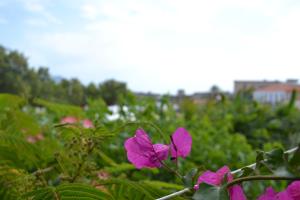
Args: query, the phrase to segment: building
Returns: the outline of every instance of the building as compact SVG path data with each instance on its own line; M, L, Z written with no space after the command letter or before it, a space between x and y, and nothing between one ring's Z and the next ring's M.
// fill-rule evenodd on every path
M287 82L285 83L277 83L272 85L268 85L263 87L261 87L253 91L253 97L256 101L264 103L269 103L273 105L275 105L279 103L284 103L289 101L291 97L293 91L296 91L299 95L300 93L300 85L293 83ZM296 101L297 107L300 106L300 102L298 98Z
M252 89L250 90L255 90L259 88L267 86L281 83L282 82L275 80L277 81L268 81L265 80L261 81L234 81L234 93L236 93L242 90L247 90Z

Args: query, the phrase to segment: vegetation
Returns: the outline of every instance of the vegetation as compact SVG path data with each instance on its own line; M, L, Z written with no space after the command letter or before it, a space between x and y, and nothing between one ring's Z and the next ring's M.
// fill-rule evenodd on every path
M77 105L84 105L88 100L88 98L94 99L101 98L105 100L108 105L111 105L117 103L118 94L125 95L131 92L127 88L125 83L113 80L108 80L102 83L97 86L93 83L91 83L86 86L81 83L78 79L74 78L70 80L65 79L57 80L56 81L50 76L48 68L42 67L35 69L30 67L25 56L17 51L12 51L5 48L0 45L0 93L11 93L20 95L30 99L37 98L42 98L57 102L71 103ZM111 91L108 94L107 91Z
M235 177L238 183L243 182L243 177L255 176L257 180L264 180L253 184L245 181L243 184L245 193L249 199L254 199L270 185L279 190L283 190L289 181L275 181L265 176L289 176L288 180L294 180L299 174L299 152L287 155L283 150L297 146L300 142L300 112L295 106L296 93L289 103L274 107L257 103L249 97L248 93L241 93L231 98L212 98L201 106L187 98L175 103L170 101L169 96L163 96L159 101L149 98L137 98L129 92L124 84L113 81L106 82L97 87L93 83L86 87L76 80L66 80L56 83L51 79L46 68L35 70L28 67L26 59L21 54L0 48L0 91L0 199L16 200L21 199L92 199L154 199L188 187L187 192L173 199L201 199L204 191L217 191L214 195L220 196L220 190L207 186L202 190L195 192L191 189L196 182L197 176L207 169L215 171L225 165L232 169L244 168ZM179 158L177 165L170 159L164 162L171 168L143 168L138 170L127 160L124 145L125 140L134 136L136 129L143 128L155 143L163 143L170 144L169 138L178 127L184 127L192 137L192 153L184 159ZM258 163L254 170L242 167L252 163ZM108 105L116 103L117 111L113 111ZM173 174L174 170L185 177L181 179ZM70 93L70 88L76 92Z

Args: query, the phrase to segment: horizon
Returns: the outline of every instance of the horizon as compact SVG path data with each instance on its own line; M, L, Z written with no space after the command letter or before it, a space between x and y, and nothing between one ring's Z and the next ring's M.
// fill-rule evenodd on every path
M295 0L259 1L239 1L235 0L210 2L193 0L184 2L166 0L157 2L151 1L120 0L110 1L80 0L75 2L68 0L57 3L47 0L5 0L0 3L0 44L10 49L17 50L29 58L29 64L35 68L42 66L48 67L51 75L67 78L77 78L86 85L90 82L99 83L109 79L113 79L127 83L128 88L135 91L176 94L178 90L183 89L188 94L199 92L209 91L214 84L224 91L233 91L234 80L274 80L285 81L290 78L299 79L300 69L300 60L296 52L300 52L300 26L298 22L300 18L300 2Z

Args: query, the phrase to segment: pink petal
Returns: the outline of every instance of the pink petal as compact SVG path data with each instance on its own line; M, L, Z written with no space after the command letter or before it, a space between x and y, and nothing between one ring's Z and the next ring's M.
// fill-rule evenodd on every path
M277 200L295 200L297 199L293 199L286 190L278 193L277 194L275 198Z
M227 181L229 182L233 180L233 176L231 175L230 170L227 166L224 166L215 172L207 171L202 174L198 179L197 183L194 187L195 190L199 189L199 184L204 182L205 183L212 185L217 186L221 185L225 175L227 174ZM239 185L235 185L231 187L230 186L229 191L230 199L233 200L245 200L247 199L245 195L241 186Z
M247 200L246 196L245 195L241 186L239 185L235 185L229 188L229 192L230 200Z
M155 151L157 156L160 161L166 160L168 157L169 150L169 146L162 144L155 144L153 145L154 151Z
M224 166L218 170L216 171L218 172L216 172L219 177L221 180L221 182L224 177L226 173L227 175L228 173L228 181L232 181L233 178L231 174L230 175L230 170L228 166Z
M124 145L127 152L127 156L129 161L137 168L140 169L144 167L148 167L152 168L157 167L161 167L161 161L167 159L168 155L169 148L167 145L159 144L155 144L153 145L150 139L147 134L142 129L138 129L135 136L130 138L125 141L125 145Z
M203 182L208 184L216 186L221 185L223 179L225 174L229 173L230 171L230 169L226 166L225 166L221 168L216 172L207 171L202 174L198 179L197 184L199 184Z
M191 150L192 142L192 138L188 132L183 128L179 128L172 134L171 151L171 155L173 158L182 157L184 158L188 156Z
M144 167L148 167L149 165L149 159L147 155L144 151L143 146L139 145L136 141L136 138L134 137L132 138L130 138L125 141L125 148L127 152L127 157L130 162L137 168L140 169Z
M63 123L67 123L72 124L77 123L78 120L76 120L78 119L72 116L68 116L63 118L62 118L60 123L65 124Z
M257 200L275 200L276 193L272 187L268 187L265 192L265 193L260 196L259 196Z
M289 185L286 190L289 195L294 199L292 200L300 200L300 181L295 181Z
M94 128L93 122L92 121L88 119L84 119L82 122L84 128Z
M151 141L151 140L146 132L142 129L138 129L136 132L135 136L136 140L136 141L139 145L143 146L144 149L153 150L153 145Z
M217 186L221 184L221 180L217 174L213 172L209 171L204 172L201 176L200 175L197 182L198 186L200 183L206 183L212 185Z

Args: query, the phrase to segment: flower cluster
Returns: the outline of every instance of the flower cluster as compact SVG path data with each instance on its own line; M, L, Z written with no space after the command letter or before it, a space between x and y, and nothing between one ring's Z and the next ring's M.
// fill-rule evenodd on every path
M75 117L71 116L67 116L67 117L62 118L60 122L62 124L75 124L80 122L84 128L94 128L93 122L91 120L87 119L85 119L81 120Z
M230 169L226 166L225 166L221 168L216 172L207 171L200 175L197 182L197 185L194 186L194 189L197 190L199 189L199 184L204 183L215 186L219 186L221 185L225 175L227 175L227 182L231 182L233 179L233 177L231 173L230 174ZM229 194L231 200L246 200L246 197L241 186L239 185L233 185L235 186L231 186L228 190Z
M191 150L192 143L192 139L189 133L183 128L178 128L171 136L171 145L159 144L153 144L147 133L144 130L140 129L137 130L135 136L130 138L125 141L125 147L127 154L128 159L136 168L140 169L146 167L153 168L160 167L164 164L162 162L167 159L170 151L172 159L177 159L179 156L184 158L188 156Z
M275 190L271 187L267 188L264 194L259 197L258 200L300 200L300 181L295 181L289 185L286 189L286 190L279 192L278 193L274 191Z
M152 168L165 166L163 162L165 160L171 155L171 159L175 160L179 157L184 158L188 156L191 150L192 142L192 138L188 132L183 128L178 128L171 136L171 142L169 145L161 144L153 144L147 133L142 129L137 130L134 137L132 137L126 140L124 145L126 150L128 159L136 168L140 169L145 167ZM201 191L202 183L217 187L222 187L227 186L227 190L230 200L247 200L242 187L241 184L229 184L233 181L233 177L228 166L224 166L215 172L210 171L206 171L199 176L196 184L194 187L195 191ZM289 185L286 190L277 193L271 187L267 188L266 192L260 196L257 200L300 200L300 181L295 181Z

